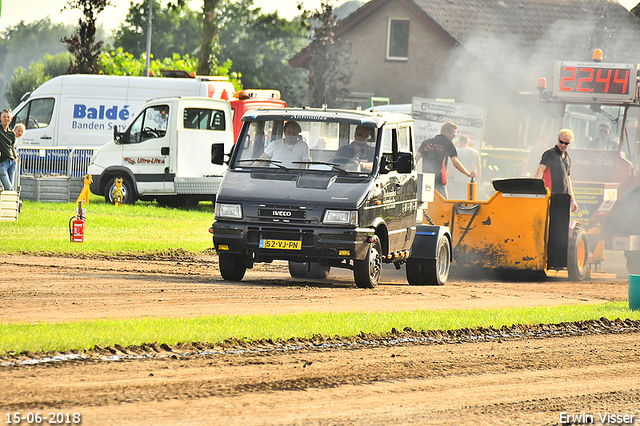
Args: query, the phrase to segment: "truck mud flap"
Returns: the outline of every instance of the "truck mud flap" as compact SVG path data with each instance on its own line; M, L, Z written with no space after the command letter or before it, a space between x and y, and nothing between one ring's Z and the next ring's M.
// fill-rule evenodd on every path
M443 237L450 239L449 228L442 226L421 225L417 225L415 237L411 249L410 258L427 259L436 259L436 255L439 241Z

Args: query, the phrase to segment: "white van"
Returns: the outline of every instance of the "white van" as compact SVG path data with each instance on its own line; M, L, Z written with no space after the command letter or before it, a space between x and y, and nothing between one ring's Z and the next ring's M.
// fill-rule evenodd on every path
M93 194L104 196L106 201L113 203L116 192L116 179L121 178L122 203L130 204L138 200L157 200L160 204L176 206L194 204L199 201L214 200L227 165L211 164L212 144L223 144L228 153L233 147L233 123L230 102L203 98L173 98L157 99L147 102L133 120L130 126L121 133L112 131L112 140L100 148L94 156L87 172L93 177L90 189Z
M235 91L231 82L225 77L166 78L90 75L62 75L54 78L46 82L24 98L14 111L11 127L18 123L24 123L26 130L22 138L22 146L63 146L68 148L85 147L99 147L112 140L115 125L125 128L131 123L131 119L148 99L164 97L187 96L232 100Z

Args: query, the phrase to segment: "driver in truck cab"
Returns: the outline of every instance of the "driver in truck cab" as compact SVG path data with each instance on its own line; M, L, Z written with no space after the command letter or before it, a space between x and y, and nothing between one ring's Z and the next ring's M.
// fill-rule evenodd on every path
M301 132L301 126L295 121L287 121L284 126L284 138L275 140L266 146L263 153L259 159L270 160L277 163L281 163L284 167L299 168L305 165L299 164L294 164L294 162L301 162L310 161L310 150L308 145L300 134ZM270 162L264 162L256 161L254 165L268 165Z
M350 159L358 163L361 171L370 172L372 169L373 163L373 159L375 155L375 149L367 143L372 140L372 128L360 125L355 128L354 135L354 140L349 144L344 146L337 151L334 158Z

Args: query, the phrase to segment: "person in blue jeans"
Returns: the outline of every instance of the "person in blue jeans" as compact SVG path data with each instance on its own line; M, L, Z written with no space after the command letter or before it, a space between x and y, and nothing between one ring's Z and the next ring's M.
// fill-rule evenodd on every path
M15 149L16 134L8 128L12 119L11 110L5 109L1 111L0 120L1 124L0 129L0 180L5 190L14 191L13 184L14 175L15 175L17 155Z

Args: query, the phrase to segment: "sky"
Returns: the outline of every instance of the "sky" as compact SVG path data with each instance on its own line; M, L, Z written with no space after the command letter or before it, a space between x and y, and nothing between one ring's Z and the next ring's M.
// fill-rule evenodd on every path
M27 24L49 16L54 23L76 24L81 12L73 11L60 12L68 0L0 0L2 5L0 17L0 31L17 24L23 19ZM290 19L298 14L297 4L301 1L306 9L313 10L319 8L321 0L254 0L255 5L262 8L266 12L271 12L277 10L280 16ZM130 4L130 0L111 0L112 6L106 8L99 16L99 23L103 25L107 33L116 28L124 21ZM633 8L640 0L619 0L620 4L629 9ZM192 7L199 8L202 4L202 0L191 0ZM338 6L347 0L337 0L333 5Z
M0 16L0 31L17 24L23 19L27 24L49 16L52 22L56 23L75 24L81 15L75 11L60 11L67 4L67 0L1 0L2 8ZM272 12L277 10L280 16L290 19L298 14L297 3L301 1L306 9L314 10L320 6L320 0L255 0L254 5L262 8L264 12ZM130 5L130 0L111 0L112 6L106 8L98 17L98 22L104 26L108 33L119 26L124 20ZM199 9L202 5L202 0L191 0L192 7ZM338 0L333 5L339 5L346 0ZM140 0L135 0L134 2L139 4ZM166 4L165 0L161 1Z

